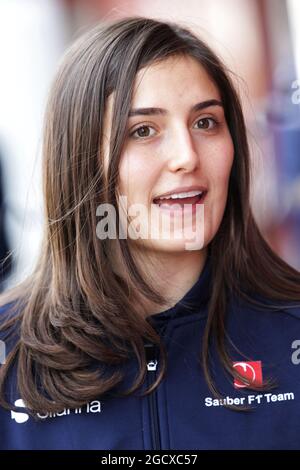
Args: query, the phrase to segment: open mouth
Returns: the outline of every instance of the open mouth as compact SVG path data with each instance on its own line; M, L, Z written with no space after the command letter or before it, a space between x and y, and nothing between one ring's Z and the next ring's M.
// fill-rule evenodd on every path
M203 203L207 193L207 191L202 191L202 192L194 195L192 194L171 197L155 198L153 199L153 203L159 206L160 209L172 211L172 212L177 211L181 212L187 209L191 209L195 210L198 204L202 204Z

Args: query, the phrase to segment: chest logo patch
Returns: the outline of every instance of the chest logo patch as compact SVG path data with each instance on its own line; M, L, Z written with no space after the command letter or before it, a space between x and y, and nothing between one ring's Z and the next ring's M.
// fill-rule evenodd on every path
M245 388L251 385L261 386L263 382L262 371L262 365L261 361L241 361L239 362L234 362L233 367L244 377L249 381L249 385L245 384L240 380L236 378L234 380L234 388Z

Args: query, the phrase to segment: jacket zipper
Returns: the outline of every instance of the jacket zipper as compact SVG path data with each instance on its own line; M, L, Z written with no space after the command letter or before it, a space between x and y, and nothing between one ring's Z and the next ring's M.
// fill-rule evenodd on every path
M159 421L159 417L157 399L157 388L148 396L149 401L150 417L150 423L152 440L153 450L161 450L161 441ZM158 354L156 345L150 343L145 344L147 361L147 381L148 387L154 383L156 379L157 375L158 359Z

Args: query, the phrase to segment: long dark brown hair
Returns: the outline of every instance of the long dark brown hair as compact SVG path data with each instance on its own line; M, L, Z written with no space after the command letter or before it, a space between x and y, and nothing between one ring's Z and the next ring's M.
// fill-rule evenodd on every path
M41 252L33 272L24 281L1 296L0 304L12 302L1 328L9 336L11 347L0 376L1 406L12 407L5 397L5 387L9 371L16 365L20 395L29 409L37 412L58 411L65 407L77 407L111 390L123 380L122 367L131 355L138 359L139 373L128 394L137 390L144 380L146 371L145 339L159 345L162 359L161 371L149 394L163 378L167 365L167 354L159 336L141 312L132 293L137 292L154 303L163 304L165 300L147 282L136 264L126 239L115 240L127 277L117 275L111 256L111 239L99 240L96 234L98 204L111 203L117 208L117 193L119 158L125 138L134 80L138 71L146 66L171 56L185 55L196 59L206 71L219 89L234 147L234 160L229 183L228 198L222 222L208 248L212 266L211 277L213 287L209 301L206 328L200 353L205 377L212 392L218 394L210 369L209 352L211 338L215 338L220 359L227 373L236 376L226 344L226 308L229 296L233 294L254 304L260 298L269 298L268 308L275 308L276 302L300 301L300 274L274 253L261 234L253 216L249 199L251 170L245 125L239 98L228 71L208 46L187 28L174 23L139 17L131 17L97 26L76 41L67 52L58 70L50 95L46 111L43 146L43 181L45 220ZM104 171L102 138L107 100L113 91L115 95L112 122L108 170ZM103 364L110 373L99 373L103 369L92 367L97 363Z

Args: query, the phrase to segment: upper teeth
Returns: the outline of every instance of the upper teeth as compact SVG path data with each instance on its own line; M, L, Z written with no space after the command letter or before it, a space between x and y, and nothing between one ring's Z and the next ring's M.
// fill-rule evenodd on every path
M186 192L178 193L166 196L159 197L159 199L177 199L182 198L193 197L199 195L200 195L204 192L202 191L189 191L191 192Z

